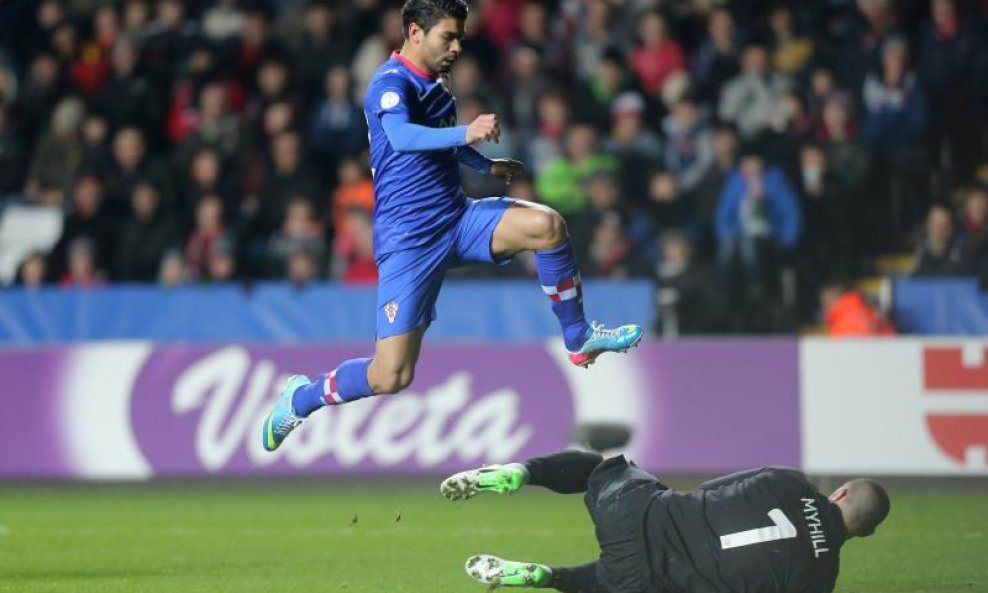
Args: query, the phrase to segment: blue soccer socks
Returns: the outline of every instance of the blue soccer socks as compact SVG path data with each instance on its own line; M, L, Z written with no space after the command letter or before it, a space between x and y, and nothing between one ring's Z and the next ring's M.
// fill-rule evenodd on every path
M537 271L543 290L549 297L552 302L552 309L560 324L567 350L573 351L580 349L587 338L590 329L584 314L581 281L577 266L575 253L568 239L562 244L552 249L535 253L535 259Z
M295 413L302 417L306 417L316 410L327 405L336 405L374 395L367 378L367 370L373 358L360 358L345 361L336 369L327 374L320 374L315 381L296 390L293 397L292 403Z

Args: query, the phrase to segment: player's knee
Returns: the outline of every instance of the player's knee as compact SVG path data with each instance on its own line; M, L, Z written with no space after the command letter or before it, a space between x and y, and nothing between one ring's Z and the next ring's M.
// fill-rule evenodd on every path
M538 230L537 236L541 244L539 249L550 249L559 246L566 240L567 234L567 229L565 221L561 215L556 211L547 209L548 210L539 212L538 220L537 224Z

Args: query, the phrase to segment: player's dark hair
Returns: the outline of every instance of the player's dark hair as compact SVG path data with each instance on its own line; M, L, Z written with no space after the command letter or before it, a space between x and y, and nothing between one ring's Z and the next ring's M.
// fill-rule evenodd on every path
M409 34L409 28L412 23L418 24L426 33L440 21L444 18L451 18L461 21L467 19L468 7L465 0L407 0L402 9L403 32L406 39Z
M844 515L849 529L854 535L865 537L873 534L878 525L886 518L890 510L890 501L887 493L883 486L874 480L866 479L856 479L844 484L848 491Z

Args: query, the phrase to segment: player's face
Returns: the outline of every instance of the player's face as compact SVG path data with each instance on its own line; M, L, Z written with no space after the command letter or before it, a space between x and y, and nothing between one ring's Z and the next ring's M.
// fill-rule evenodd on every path
M428 32L424 37L422 43L423 57L433 71L441 73L447 73L462 51L462 39L464 35L464 22L453 18L443 18L434 26Z

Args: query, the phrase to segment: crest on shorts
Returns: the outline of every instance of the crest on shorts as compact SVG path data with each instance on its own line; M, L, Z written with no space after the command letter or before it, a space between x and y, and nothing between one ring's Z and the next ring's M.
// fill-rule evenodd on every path
M393 324L396 318L398 310L398 303L392 300L384 305L383 309L388 319L389 323Z

